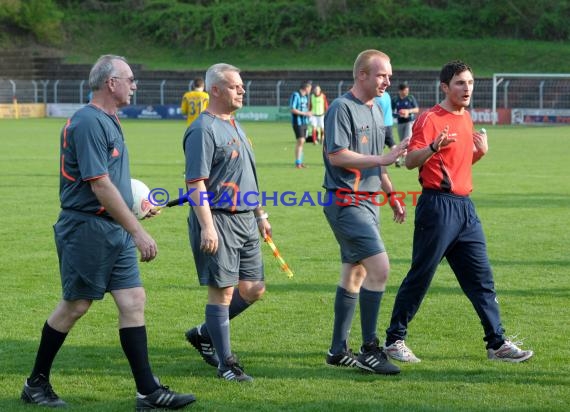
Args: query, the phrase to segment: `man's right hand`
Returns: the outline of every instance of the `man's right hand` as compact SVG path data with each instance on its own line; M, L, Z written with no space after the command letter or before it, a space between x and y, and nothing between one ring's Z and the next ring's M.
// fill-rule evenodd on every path
M218 249L218 236L216 231L213 226L208 228L208 227L201 230L201 241L200 248L204 253L211 254L215 254Z
M385 160L389 161L388 165L396 162L397 159L407 154L407 149L409 142L410 138L404 138L398 145L394 146L390 152L385 155L380 156ZM385 166L388 164L384 164L384 162L381 162L380 166Z
M140 262L148 262L152 260L157 256L158 250L157 245L154 239L143 229L142 229L134 235L133 234L133 239L137 248L141 254Z
M454 138L450 138L448 135L449 131L449 127L447 124L445 127L436 138L432 143L433 147L436 151L436 152L440 150L441 148L446 146L456 141L458 139Z

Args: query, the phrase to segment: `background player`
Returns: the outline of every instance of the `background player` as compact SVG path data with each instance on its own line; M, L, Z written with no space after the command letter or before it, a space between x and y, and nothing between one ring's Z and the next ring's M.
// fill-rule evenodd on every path
M204 81L200 76L192 82L192 90L185 93L183 96L181 103L181 111L183 115L186 115L187 125L188 126L207 108L209 100L208 93L204 91Z
M397 120L397 127L399 139L401 141L406 138L410 138L412 134L412 128L415 119L419 111L419 106L417 101L414 96L409 94L409 85L405 82L399 85L398 90L399 88L398 95L392 99L392 108ZM402 157L396 162L396 166L398 167L404 164L406 158Z
M385 130L385 146L392 150L395 146L395 143L393 133L393 119L392 100L390 95L386 90L381 96L374 98L375 102L379 105L382 110L384 122ZM396 166L399 167L399 165L396 161Z
M310 110L312 114L310 119L312 128L312 136L313 144L323 143L325 135L324 122L324 115L329 105L327 98L324 92L322 92L320 85L316 85L313 90L310 100Z
M311 115L312 114L309 109L309 97L312 87L311 82L307 81L301 83L300 89L292 93L289 100L289 105L291 113L292 125L296 140L295 151L295 167L299 169L307 167L306 166L303 161L303 149L307 134L307 129Z

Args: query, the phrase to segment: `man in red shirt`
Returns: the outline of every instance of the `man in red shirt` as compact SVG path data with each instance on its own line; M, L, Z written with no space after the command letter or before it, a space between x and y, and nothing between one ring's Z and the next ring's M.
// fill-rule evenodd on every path
M419 181L423 189L416 210L412 262L410 270L400 286L395 302L385 344L385 353L394 359L406 362L416 362L420 361L406 345L405 340L408 324L414 317L428 289L440 261L445 257L456 276L462 289L473 305L483 325L488 359L512 362L522 362L533 356L533 351L523 350L504 336L492 273L487 254L486 243L481 224L469 195L472 190L472 165L483 157L488 151L486 132L475 132L468 108L474 84L472 69L463 62L454 61L445 65L440 74L441 88L446 97L442 102L419 116L414 125L405 164L408 169L419 168Z

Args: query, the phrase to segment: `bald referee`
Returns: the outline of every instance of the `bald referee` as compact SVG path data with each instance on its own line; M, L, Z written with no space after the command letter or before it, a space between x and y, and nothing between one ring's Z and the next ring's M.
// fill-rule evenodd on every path
M356 367L378 374L399 374L399 368L391 363L380 347L376 329L381 300L384 292L389 270L389 259L379 232L379 213L376 199L361 200L364 196L376 192L381 188L389 197L395 222L402 223L406 217L405 207L397 200L389 195L395 190L385 167L395 162L398 157L405 153L408 140L404 140L386 155L382 154L384 143L384 123L380 107L374 103L374 98L382 95L390 83L392 72L389 56L377 50L366 50L358 55L353 68L354 84L350 91L335 100L325 115L325 129L327 133L323 152L325 168L324 188L331 193L333 201L324 208L324 213L339 244L341 256L341 279L336 291L332 343L326 358L327 365ZM358 300L360 304L362 339L360 354L356 358L348 347L348 335Z

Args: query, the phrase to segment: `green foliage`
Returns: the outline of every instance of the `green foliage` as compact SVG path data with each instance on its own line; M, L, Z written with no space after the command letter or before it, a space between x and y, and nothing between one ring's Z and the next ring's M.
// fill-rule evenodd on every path
M570 30L567 22L570 17L570 6L567 0L555 2L547 0L497 2L493 0L472 0L460 2L449 0L410 0L406 1L384 0L227 0L223 1L213 0L193 1L181 0L5 0L0 3L0 22L6 22L34 34L39 41L51 45L60 44L63 38L61 23L64 11L80 10L86 13L102 13L136 35L167 46L199 48L203 50L219 50L227 48L265 48L292 47L298 50L316 45L323 41L348 37L375 36L382 38L411 37L424 38L498 38L506 38L561 41L570 39Z
M0 4L0 22L7 22L14 21L19 10L21 1L19 0L3 0Z
M63 14L53 0L4 0L0 5L0 21L19 28L34 35L39 43L49 45L60 45L63 40L63 33L61 25Z
M378 36L382 38L409 37L427 38L456 37L469 38L496 37L544 40L568 40L570 31L566 23L570 14L570 9L566 1L553 3L546 0L532 2L497 2L493 0L474 0L463 2L444 0L437 1L415 0L400 2L389 0L280 0L273 1L251 0L202 1L197 2L165 0L140 0L138 13L124 8L122 14L123 23L132 31L157 40L162 44L175 45L182 47L197 47L207 50L253 47L257 48L292 47L299 49L317 44L326 40L363 36Z
M570 28L568 24L568 16L570 16L570 3L567 1L559 1L552 4L542 13L533 31L533 32L537 37L549 40L557 40L562 41L570 39Z
M122 15L124 23L128 29L142 35L154 38L162 44L173 44L186 47L192 46L207 50L231 47L277 47L281 45L301 45L306 41L315 37L313 32L305 32L305 27L298 22L300 16L309 19L315 19L315 11L302 2L287 1L267 2L262 1L213 3L206 7L200 4L173 3L165 0L148 1L145 7L135 14L125 10Z
M570 29L567 23L570 18L570 6L568 1L533 0L498 2L494 0L468 0L460 2L453 0L273 0L88 0L5 0L0 3L0 23L8 23L35 35L40 42L53 45L60 44L63 38L61 24L64 14L85 14L88 20L90 14L101 14L119 30L125 30L132 37L179 49L212 50L259 48L265 49L292 48L297 51L315 47L325 41L362 37L397 38L496 38L530 40L564 41L570 39ZM76 28L66 26L69 35L77 32Z

